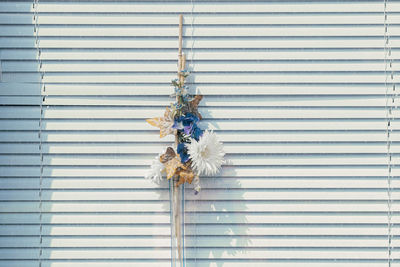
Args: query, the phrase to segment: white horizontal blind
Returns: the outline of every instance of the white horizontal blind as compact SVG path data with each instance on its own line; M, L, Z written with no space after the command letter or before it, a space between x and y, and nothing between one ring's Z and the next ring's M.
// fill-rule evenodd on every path
M0 90L0 266L37 266L41 246L43 266L170 266L169 213L167 183L160 188L142 178L152 158L174 140L172 136L160 140L156 129L147 124L144 119L161 115L171 100L169 81L176 76L178 15L184 13L184 50L194 71L189 80L191 88L205 95L200 108L205 126L216 131L224 143L230 165L224 166L221 177L202 178L203 191L196 197L188 189L186 206L188 266L267 266L292 267L307 266L386 267L388 252L386 113L384 43L384 1L209 1L179 1L61 2L41 1L38 7L41 56L47 95L43 103L42 145L43 159L41 164L38 138L41 100L39 65L35 40L32 1L0 2L0 44L2 75ZM396 119L391 126L391 150L394 166L392 170L392 249L393 266L400 266L399 240L399 179L400 127ZM392 65L395 74L399 71L400 43L400 2L388 1L387 7ZM40 165L43 165L42 189L42 220L39 216ZM393 109L393 116L398 118L399 110ZM398 83L399 75L394 75L394 82Z

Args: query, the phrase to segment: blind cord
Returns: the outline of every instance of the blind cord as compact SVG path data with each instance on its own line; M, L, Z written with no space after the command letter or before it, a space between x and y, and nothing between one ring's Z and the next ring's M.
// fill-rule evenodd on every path
M193 203L193 215L191 219L194 227L194 237L192 243L193 241L194 251L194 266L196 267L197 265L197 253L198 249L197 242L197 220L195 220L195 217L197 217L197 201L195 197L192 203ZM190 35L191 41L191 57L190 55L191 72L195 71L194 70L195 63L194 62L194 51L193 53L194 47L194 2L195 1L191 0L191 37ZM197 93L197 87L196 89L196 95Z
M38 13L39 0L34 0L33 7L34 17L33 15L34 24L35 44L37 51L37 61L39 65L39 79L40 99L39 103L40 107L39 128L38 136L39 142L40 171L39 176L39 239L39 250L38 259L39 267L43 266L42 265L43 251L43 223L42 225L43 217L43 180L44 169L43 154L43 134L42 130L44 117L43 104L46 98L46 90L45 85L43 81L44 77L44 73L42 64L40 44L39 31Z
M191 58L190 62L192 69L193 72L194 68L194 56L193 52L194 44L193 38L194 32L194 16L193 18L194 10L194 4L193 0L191 0Z
M389 267L391 267L392 263L392 197L391 195L392 191L392 187L391 183L393 162L391 147L392 143L391 138L393 120L394 120L393 108L395 104L396 93L396 89L395 85L394 80L393 64L391 56L391 48L389 44L389 35L388 31L389 25L388 21L387 6L388 0L384 0L384 49L385 81L385 98L386 120L386 137L387 159L388 170L387 179L387 228L388 226L387 239L388 243L387 245L388 253L388 257L387 261ZM389 82L392 88L392 91L389 95ZM388 76L390 72L390 83L388 80ZM391 98L391 103L389 103L389 98ZM389 70L387 69L389 64Z

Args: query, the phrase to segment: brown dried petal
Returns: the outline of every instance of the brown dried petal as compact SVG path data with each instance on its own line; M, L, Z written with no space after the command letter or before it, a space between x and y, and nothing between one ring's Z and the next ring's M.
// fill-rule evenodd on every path
M166 151L163 155L160 156L160 161L161 163L165 163L173 159L174 157L175 159L176 154L173 148L172 147L168 147Z
M200 121L202 118L202 117L198 110L198 106L203 97L202 95L196 95L194 99L193 100L189 102L189 106L190 112L194 114L199 117Z
M179 180L176 184L176 186L180 186L179 185L184 183L187 182L190 184L191 184L194 177L194 174L192 170L190 169L185 169L187 170L182 169L176 173L179 175Z

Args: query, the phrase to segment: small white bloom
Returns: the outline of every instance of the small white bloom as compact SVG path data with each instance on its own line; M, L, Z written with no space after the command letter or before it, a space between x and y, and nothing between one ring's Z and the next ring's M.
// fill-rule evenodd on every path
M205 131L198 141L191 139L191 144L186 144L188 151L189 156L192 161L192 167L199 175L203 174L208 176L217 174L220 170L221 166L224 162L224 157L225 153L223 149L223 144L218 140L217 136L214 132L210 131Z
M166 169L164 164L160 162L160 156L165 153L165 148L164 151L154 158L154 159L150 168L147 172L145 176L146 179L150 179L151 180L155 183L159 185L161 183L163 174L164 174Z

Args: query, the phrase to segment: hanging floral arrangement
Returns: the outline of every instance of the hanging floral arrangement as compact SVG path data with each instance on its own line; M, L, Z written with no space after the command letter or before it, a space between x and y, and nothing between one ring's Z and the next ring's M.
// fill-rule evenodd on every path
M176 103L171 103L170 107L166 107L163 117L147 119L148 123L160 129L160 139L170 134L175 135L175 147L168 147L154 159L152 166L145 177L151 179L158 184L165 176L167 180L172 178L176 180L175 187L185 183L193 184L196 195L200 190L200 176L204 175L208 176L215 175L219 172L224 161L224 154L223 145L218 139L214 132L202 129L199 125L202 117L198 110L198 106L203 97L202 95L189 95L185 81L189 74L187 70L183 69L178 74L178 78L171 81L175 92L173 95L176 99Z
M200 189L200 176L205 175L214 175L218 173L224 161L224 152L222 143L218 139L215 133L201 128L200 123L202 117L198 109L199 104L203 97L202 95L190 95L185 82L189 74L185 67L186 60L185 56L182 52L183 36L183 16L179 15L178 78L171 81L174 88L174 93L170 96L175 97L175 102L165 109L164 116L155 118L147 119L148 123L160 129L160 138L170 135L175 135L175 145L167 147L154 159L150 169L145 177L157 183L161 182L165 177L169 182L171 230L171 266L185 267L185 261L184 230L185 226L184 217L185 207L185 187L180 185L189 184L193 184L195 194L199 193Z

